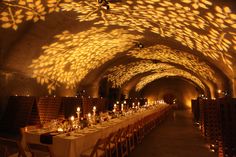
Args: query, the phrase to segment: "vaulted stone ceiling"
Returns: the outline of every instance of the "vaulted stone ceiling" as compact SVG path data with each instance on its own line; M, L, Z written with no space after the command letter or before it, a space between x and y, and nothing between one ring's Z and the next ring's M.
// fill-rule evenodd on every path
M183 77L195 83L195 85L203 89L210 88L211 92L218 89L233 90L235 74L236 52L236 3L232 0L223 1L217 0L123 0L56 0L2 0L0 7L0 22L2 28L0 29L1 63L2 71L13 71L22 73L27 76L36 79L39 84L46 85L49 92L55 90L59 87L75 88L81 84L97 84L101 78L107 77L111 80L115 80L115 84L121 86L127 86L135 77L139 79L132 88L140 88L149 81L168 76L176 76ZM150 63L142 66L139 62L145 62ZM114 71L122 67L121 71ZM164 67L171 67L171 71ZM144 46L139 48L140 43Z

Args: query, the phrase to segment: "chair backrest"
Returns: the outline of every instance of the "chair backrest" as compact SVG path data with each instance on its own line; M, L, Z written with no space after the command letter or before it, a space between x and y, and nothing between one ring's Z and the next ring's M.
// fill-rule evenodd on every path
M122 129L119 129L119 130L115 132L115 134L111 139L112 142L116 144L118 143L119 138L120 138L122 133Z
M96 143L94 147L92 153L91 151L90 157L94 157L94 156L98 157L99 155L98 154L98 150L100 150L104 151L105 154L106 152L107 147L106 149L108 142L108 138L99 138Z
M20 142L21 141L11 140L13 139L8 139L0 137L0 146L4 148L5 148L3 154L0 154L0 155L4 157L9 157L7 156L12 155L10 154L15 152L10 152L9 150L15 149L17 150L19 154L18 156L21 157L27 157L23 148Z
M126 137L127 133L129 129L129 125L128 127L122 128L121 131L120 138Z

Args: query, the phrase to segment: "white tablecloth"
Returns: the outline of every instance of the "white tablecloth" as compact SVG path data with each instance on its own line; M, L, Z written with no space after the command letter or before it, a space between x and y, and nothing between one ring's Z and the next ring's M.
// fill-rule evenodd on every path
M82 152L87 149L93 146L99 138L107 137L110 133L116 131L121 128L125 127L138 121L151 114L160 112L168 106L166 105L157 105L157 107L132 114L133 115L124 116L120 118L111 119L110 121L100 124L86 128L82 130L75 131L70 133L70 136L66 136L66 134L61 134L54 136L53 137L53 141L52 148L56 157L79 157L81 153ZM40 143L40 134L45 133L43 130L37 129L39 130L33 130L25 132L23 137L25 141L32 143Z

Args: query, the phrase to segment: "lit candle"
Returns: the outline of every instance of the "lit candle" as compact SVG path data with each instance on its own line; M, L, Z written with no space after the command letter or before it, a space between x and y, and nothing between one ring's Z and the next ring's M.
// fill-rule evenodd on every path
M125 99L124 104L126 104L126 100Z
M70 120L73 121L74 121L74 116L71 116Z
M63 129L62 128L58 128L57 131L59 132L63 132Z
M115 103L113 107L113 112L116 112L117 105Z
M125 105L121 104L121 111L123 111L123 106Z
M89 112L88 114L88 119L92 118L91 117L91 114Z
M93 106L93 115L97 114L96 113L96 106Z
M133 109L135 104L133 103L132 103L132 107Z
M78 122L80 122L80 107L77 107L77 113L76 111Z
M77 107L77 112L80 112L80 107Z
M113 105L113 110L111 111L116 112L116 104Z

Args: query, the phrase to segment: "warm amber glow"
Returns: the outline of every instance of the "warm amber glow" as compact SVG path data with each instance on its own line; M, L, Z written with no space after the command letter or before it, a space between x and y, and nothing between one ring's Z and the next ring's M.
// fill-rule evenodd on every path
M153 75L142 78L140 82L137 84L136 89L138 91L142 89L145 85L159 78L169 76L178 76L186 78L192 81L204 90L206 88L203 84L199 79L188 72L177 68L167 64L161 63L154 63L151 61L140 61L138 62L134 62L126 65L122 65L116 66L108 70L108 74L107 75L108 80L112 82L112 86L115 87L119 87L123 85L126 82L130 80L137 75L140 74L147 72L156 72Z
M129 28L129 30L135 30L143 33L145 30L149 30L154 33L156 33L163 37L169 37L175 39L185 46L199 51L204 55L214 60L221 61L232 70L232 56L229 52L233 49L236 50L236 38L235 40L236 32L235 30L236 26L236 14L232 13L230 8L226 6L224 7L215 5L213 0L179 0L175 1L163 0L128 0L114 3L110 3L110 10L105 10L101 8L95 0L89 0L85 1L73 2L62 6L63 10L68 11L74 11L78 13L78 19L81 21L94 21L94 24L115 25L124 26Z
M32 77L36 78L38 82L42 84L46 84L49 91L55 90L57 86L64 85L68 88L73 88L92 70L99 67L106 62L114 57L117 53L123 52L127 50L133 46L133 42L134 42L142 37L138 35L127 34L129 33L122 29L118 29L110 31L107 31L106 28L91 28L93 29L75 34L71 34L70 32L66 31L61 34L54 36L58 41L48 46L43 46L43 54L39 58L34 60L30 66L33 72L33 76Z
M0 14L0 18L3 28L10 28L17 29L19 24L26 20L38 21L39 19L44 20L46 14L55 11L73 11L78 13L78 19L81 21L94 21L94 24L115 25L128 27L129 30L135 30L141 32L148 30L161 36L173 38L189 48L198 50L204 55L214 60L221 61L232 70L232 56L230 52L235 52L236 48L236 14L232 13L231 9L227 6L219 6L212 0L179 0L175 1L163 0L128 0L109 4L110 8L109 10L104 9L96 0L82 0L77 2L72 0L49 0L45 1L37 0L21 0L17 1L3 0L0 4L4 8Z
M218 5L216 1L210 0L177 0L173 1L169 0L127 0L109 4L110 8L109 10L104 9L98 4L97 0L81 0L77 1L69 0L5 0L1 0L0 5L1 9L0 18L2 28L12 28L16 30L21 23L28 20L36 21L45 19L46 14L53 12L64 11L72 11L78 13L78 20L83 21L90 21L97 25L113 25L125 27L128 31L120 30L115 30L108 33L103 32L104 28L88 30L83 33L72 34L68 32L56 36L59 41L48 46L43 47L44 54L37 59L33 61L31 67L33 71L33 76L42 84L47 84L49 91L55 90L56 87L65 84L68 88L72 88L78 83L92 70L98 67L115 56L119 52L127 51L131 46L133 41L141 37L127 34L134 30L142 33L150 31L164 38L172 39L198 53L211 59L212 62L217 61L221 62L233 71L233 57L236 52L236 14L232 12L230 7ZM148 49L145 56L135 52L136 57L148 59L151 57L164 62L179 63L200 76L201 75L206 79L216 82L212 69L205 63L197 60L193 55L184 56L188 53L182 52L169 52L168 48L165 48L165 52L160 51L151 53ZM131 78L136 73L132 73L126 80L119 76L118 79L109 78L115 80L114 86L119 86ZM166 55L165 57L155 55L156 53Z
M36 22L39 20L45 20L46 13L47 14L53 12L58 12L61 10L61 6L62 6L68 3L70 3L74 0L42 0L2 0L2 2L0 2L0 6L4 8L0 15L0 20L2 23L2 28L12 28L16 30L18 29L18 25L25 21L34 20L32 21Z
M135 76L142 73L147 72L153 72L157 70L161 71L162 70L167 69L174 68L173 66L166 64L162 63L156 64L151 61L140 61L138 62L134 62L126 65L122 65L116 66L108 70L108 74L105 76L109 79L108 80L112 82L112 86L115 87L119 87L131 79Z
M177 76L185 78L192 81L193 82L197 85L202 89L205 90L205 87L203 83L196 77L187 72L180 69L166 69L162 71L157 71L155 74L149 75L145 77L142 78L136 86L136 91L140 91L143 88L148 84L151 83L151 82L164 77L175 76Z
M217 82L215 76L214 70L208 65L204 62L199 60L199 58L194 55L191 54L186 52L176 50L166 46L162 45L156 45L150 47L139 49L141 48L132 49L134 50L129 51L129 55L133 56L137 58L148 59L153 59L158 60L162 62L165 62L177 64L184 66L187 69L193 72L199 76L203 77L205 79L215 82Z

